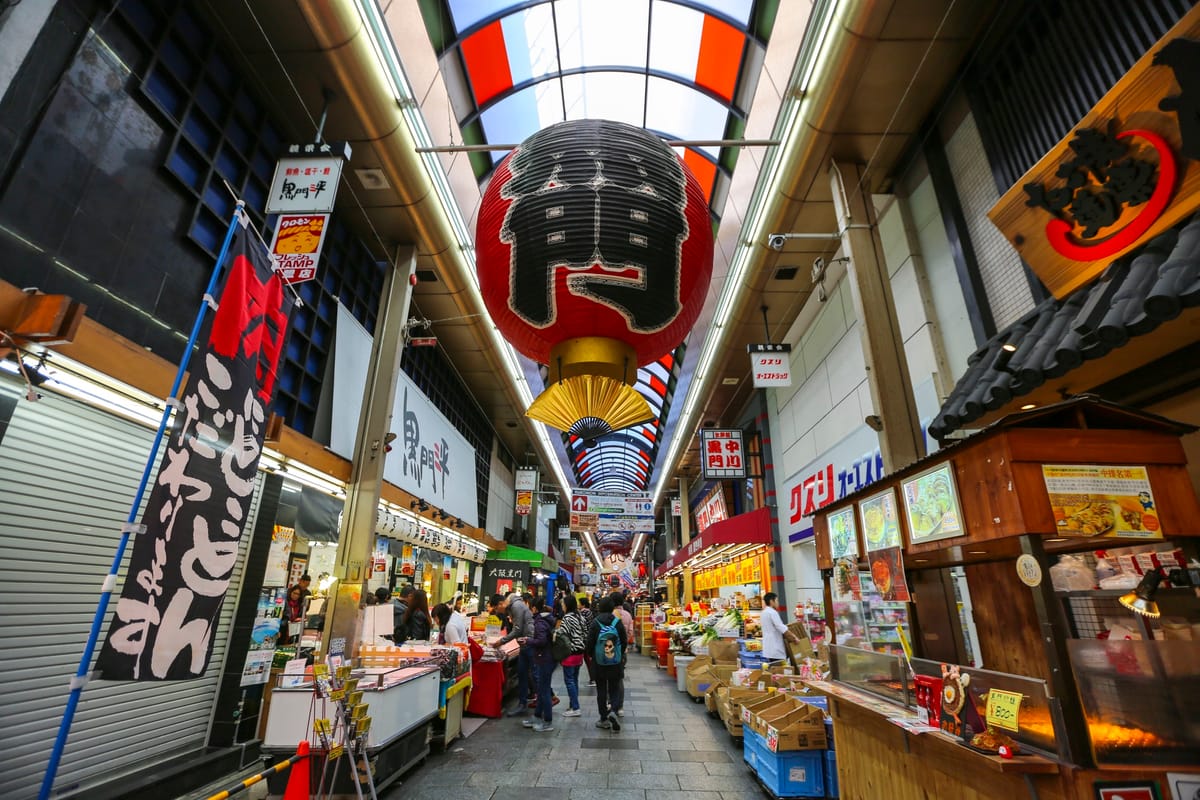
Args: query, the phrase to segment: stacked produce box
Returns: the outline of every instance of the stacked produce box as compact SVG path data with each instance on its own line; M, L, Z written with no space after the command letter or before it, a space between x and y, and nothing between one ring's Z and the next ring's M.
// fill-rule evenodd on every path
M836 763L831 721L827 714L825 698L775 693L768 697L743 706L743 744L744 760L754 771L760 782L775 798L809 797L838 797Z

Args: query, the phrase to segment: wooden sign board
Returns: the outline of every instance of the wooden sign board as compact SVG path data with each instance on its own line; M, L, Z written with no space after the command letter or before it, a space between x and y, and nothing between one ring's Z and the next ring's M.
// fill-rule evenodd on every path
M1060 142L1003 195L988 215L1055 297L1062 298L1100 275L1114 260L1134 250L1195 212L1200 202L1200 58L1200 8L1198 4L1134 66Z

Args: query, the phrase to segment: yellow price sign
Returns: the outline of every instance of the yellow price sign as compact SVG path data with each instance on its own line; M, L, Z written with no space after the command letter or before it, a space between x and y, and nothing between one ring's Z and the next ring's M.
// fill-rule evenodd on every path
M334 690L329 693L329 698L335 702L339 702L343 700L345 696L345 689L337 689L339 690Z
M343 688L349 693L355 692L359 681L358 677L346 680L343 684Z
M313 664L313 673L315 677L322 677L328 675L328 669L327 665L323 664Z
M336 744L331 746L328 752L328 757L331 761L337 759L345 753L344 745L340 744Z
M319 735L324 734L328 735L331 731L331 725L330 720L319 718L314 720L314 732Z
M348 665L344 665L337 667L335 675L338 680L344 681L350 678L352 673L352 668Z
M990 726L994 726L1012 731L1018 731L1018 724L1020 707L1024 696L1020 693L1010 692L993 689L989 691L986 709L986 723Z

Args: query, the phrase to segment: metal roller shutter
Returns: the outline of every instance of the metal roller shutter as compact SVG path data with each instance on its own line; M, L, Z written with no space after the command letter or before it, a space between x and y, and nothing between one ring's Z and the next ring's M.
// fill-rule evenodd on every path
M85 644L104 576L108 570L153 437L153 430L48 391L38 403L19 400L0 446L0 672L5 678L5 699L0 705L0 727L7 739L0 761L0 798L35 798L68 696L70 682ZM243 535L242 548L221 613L211 663L203 679L164 683L92 682L83 691L55 784L56 793L90 785L205 747L249 537ZM0 379L0 396L21 397L23 387L5 376ZM246 532L254 528L260 492L256 489ZM117 586L124 584L124 565Z

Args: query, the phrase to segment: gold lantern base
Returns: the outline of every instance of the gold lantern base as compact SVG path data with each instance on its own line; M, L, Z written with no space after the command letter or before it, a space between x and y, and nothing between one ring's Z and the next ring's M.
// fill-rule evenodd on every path
M647 401L632 385L636 380L636 357L634 349L620 341L603 337L583 337L563 341L551 350L550 376L554 382L533 401L526 413L528 417L563 431L569 431L578 421L586 419L615 430L652 420L654 415Z

